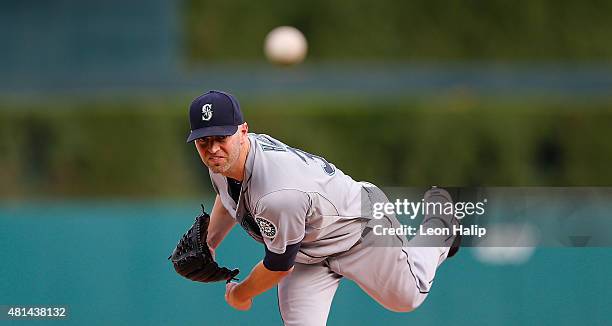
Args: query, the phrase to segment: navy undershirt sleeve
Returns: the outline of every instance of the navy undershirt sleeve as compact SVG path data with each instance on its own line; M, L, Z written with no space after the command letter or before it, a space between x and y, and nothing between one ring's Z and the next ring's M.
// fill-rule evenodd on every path
M263 262L264 266L269 270L274 271L288 271L295 263L295 259L300 248L301 242L295 244L286 246L286 251L282 254L277 254L270 251L265 245L265 256Z

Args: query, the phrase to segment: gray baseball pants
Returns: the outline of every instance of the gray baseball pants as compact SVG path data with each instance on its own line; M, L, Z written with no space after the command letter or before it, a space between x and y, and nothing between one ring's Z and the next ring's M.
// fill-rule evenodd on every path
M285 325L325 325L333 298L340 281L344 277L355 282L371 297L387 309L398 312L408 312L418 307L428 295L438 266L446 259L449 247L425 247L413 244L418 241L417 236L403 246L374 246L365 241L360 242L348 251L315 264L306 264L296 263L293 271L278 284L278 295L280 312ZM447 201L447 198L435 197L428 200ZM391 219L394 225L399 224L393 215Z

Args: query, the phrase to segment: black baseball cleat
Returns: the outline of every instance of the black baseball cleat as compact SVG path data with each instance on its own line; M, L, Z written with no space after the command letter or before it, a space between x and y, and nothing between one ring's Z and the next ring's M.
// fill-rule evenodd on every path
M460 193L457 188L450 188L454 195L452 195L445 189L434 186L424 194L424 199L428 199L432 197L437 196L444 198L446 201L446 203L453 203L453 197L456 201ZM442 224L453 232L454 232L454 226L461 226L461 222L454 216L451 216L449 221L447 214L446 216L434 216L429 218L439 220ZM447 258L453 257L458 251L460 247L462 235L460 234L456 234L450 247L447 256ZM423 223L429 220L424 219Z
M454 257L459 250L461 245L462 236L461 233L458 233L453 240L453 243L452 243L448 253L447 258ZM454 202L460 201L460 196L461 188L455 187L451 188L448 188L447 191L449 191ZM460 228L462 224L460 220L455 217L453 219L453 224L455 224L456 223Z
M449 250L447 257L448 258L452 257L459 251L461 243L462 236L461 234L457 234Z

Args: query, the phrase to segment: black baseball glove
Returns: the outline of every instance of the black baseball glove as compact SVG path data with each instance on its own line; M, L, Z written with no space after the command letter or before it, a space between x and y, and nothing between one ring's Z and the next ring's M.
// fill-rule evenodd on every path
M173 252L169 258L172 262L177 273L193 281L205 282L232 281L239 272L239 269L230 270L225 267L220 267L215 261L207 244L207 235L210 217L204 210L202 205L202 214L196 217L193 225L182 237Z

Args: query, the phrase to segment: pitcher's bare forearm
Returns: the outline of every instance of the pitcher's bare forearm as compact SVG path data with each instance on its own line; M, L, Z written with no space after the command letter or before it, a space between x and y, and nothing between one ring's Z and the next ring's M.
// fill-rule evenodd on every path
M269 270L264 266L263 261L260 261L253 269L249 275L245 278L243 282L239 283L234 290L234 294L239 301L243 301L251 299L277 285L283 278L291 273L294 267L287 271L273 271Z
M236 223L236 222L225 208L221 202L220 198L217 194L215 201L212 211L210 215L211 217L210 224L208 230L208 244L212 249L216 249L232 228Z

